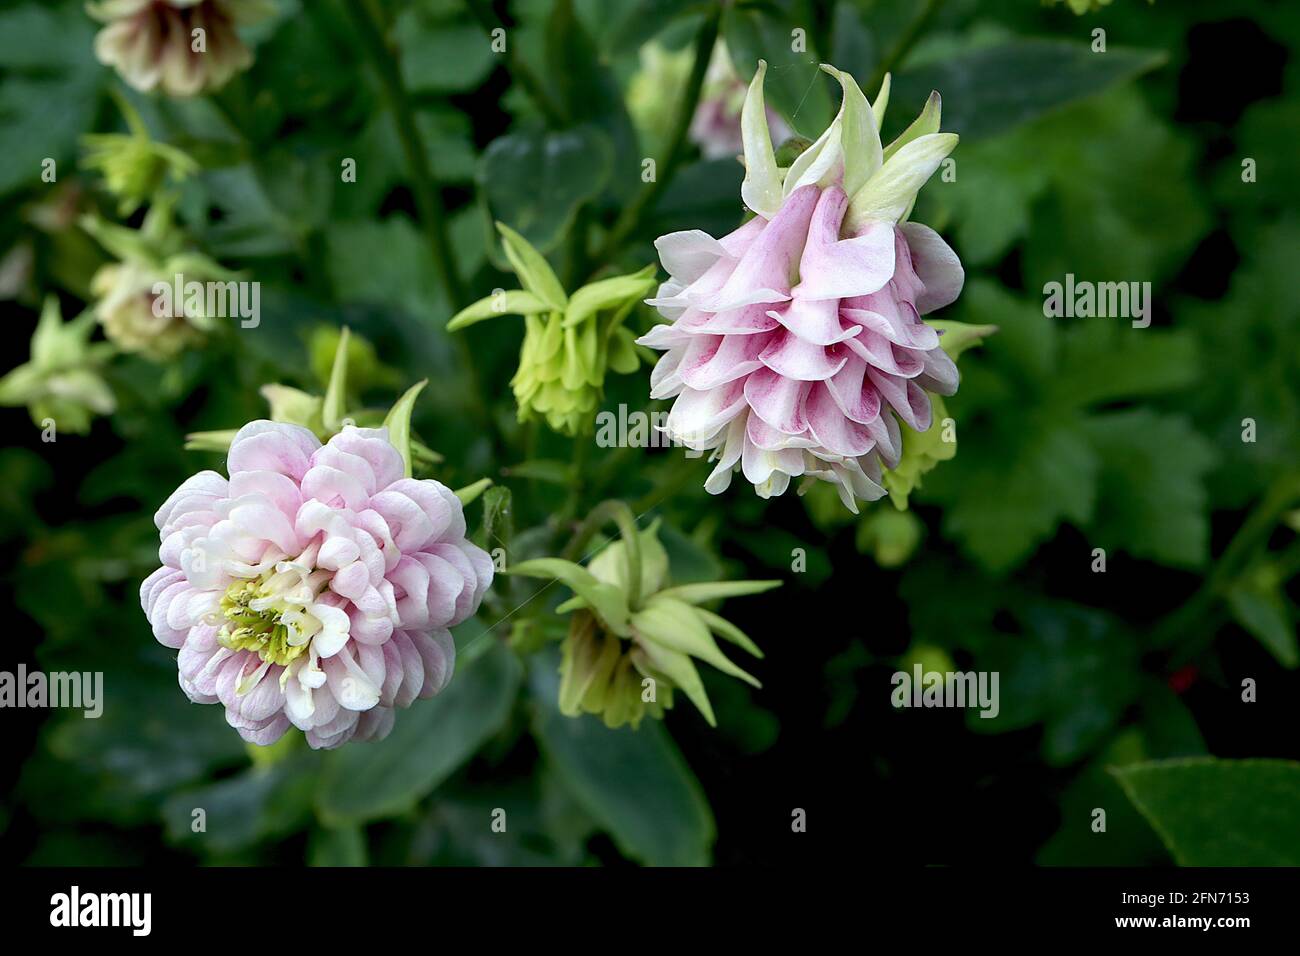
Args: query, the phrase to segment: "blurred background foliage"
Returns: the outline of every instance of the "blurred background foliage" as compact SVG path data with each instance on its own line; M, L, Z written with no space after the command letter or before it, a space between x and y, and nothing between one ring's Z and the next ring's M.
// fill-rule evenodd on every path
M0 810L5 859L33 863L701 864L835 859L1121 865L1300 863L1296 575L1300 570L1300 378L1297 183L1299 9L1287 2L928 0L616 0L438 0L377 4L393 49L366 50L351 1L279 0L277 15L247 32L256 63L215 95L180 101L125 92L155 138L189 151L202 170L185 184L178 215L205 254L262 282L261 326L227 329L166 365L123 357L104 369L118 407L84 434L45 443L22 409L8 409L0 468L0 527L13 632L2 666L105 672L104 715L5 710L6 735L17 744ZM717 499L701 490L707 466L674 450L596 450L577 463L569 440L516 422L508 387L519 339L494 322L448 337L445 322L466 301L513 285L490 225L507 221L547 254L569 289L600 268L626 273L653 261L652 238L678 227L726 232L740 221L740 165L684 143L646 195L641 158L664 156L699 36L715 26L739 75L768 59L768 101L798 135L817 136L837 107L822 59L853 73L867 91L894 72L885 141L938 89L946 128L961 133L954 181L932 181L914 215L947 235L969 270L965 293L941 318L998 325L1000 333L962 359L962 390L947 405L960 434L958 454L929 473L904 512L884 499L855 519L822 491L764 502L739 486ZM137 584L157 563L152 512L190 472L222 465L219 455L181 450L185 432L231 428L267 412L258 388L272 381L322 393L340 326L356 332L351 406L385 408L410 381L431 379L414 413L419 437L444 458L432 474L454 488L489 475L498 485L467 511L481 543L520 559L556 553L576 509L613 495L661 518L675 581L782 577L784 588L729 604L727 614L765 648L760 691L705 674L719 728L685 707L619 732L557 712L556 593L501 577L479 617L458 628L458 674L446 692L401 714L389 739L328 752L250 753L215 708L188 704L138 605ZM112 204L77 163L83 134L121 128L108 90L121 84L90 52L95 26L77 1L0 4L0 287L14 367L49 291L75 316L104 255L75 220ZM1001 714L891 708L890 674L914 665L999 671ZM1095 281L1151 281L1154 322L1044 318L1041 287L1068 273ZM411 169L432 171L463 289L450 288L430 262L427 210ZM645 371L609 380L604 407L645 408ZM504 23L508 50L494 54L488 33ZM191 832L192 808L207 809L207 832ZM791 832L793 809L808 811L808 833ZM39 179L45 157L58 161L56 184ZM806 31L806 50L791 53L791 29ZM496 808L507 811L507 833L490 830ZM1094 808L1107 810L1107 832L1093 832ZM655 319L643 308L629 322L644 331Z

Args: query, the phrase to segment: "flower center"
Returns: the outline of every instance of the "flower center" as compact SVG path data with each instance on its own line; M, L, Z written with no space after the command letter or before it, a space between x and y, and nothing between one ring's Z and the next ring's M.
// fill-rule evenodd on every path
M311 640L322 628L322 623L312 611L316 597L329 577L329 572L316 570L294 561L284 561L255 580L243 580L232 583L220 600L221 615L225 620L217 636L218 643L230 649L255 651L265 663L287 666L307 650Z

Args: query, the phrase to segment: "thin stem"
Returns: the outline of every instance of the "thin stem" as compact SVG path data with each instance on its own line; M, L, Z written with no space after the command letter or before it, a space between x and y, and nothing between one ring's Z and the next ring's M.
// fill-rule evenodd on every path
M537 107L547 123L553 126L566 126L566 118L550 97L545 88L524 59L517 55L515 46L508 44L507 51L510 75L517 81ZM490 4L485 0L465 0L464 6L489 37L496 28L504 28L504 24L494 20L490 12Z
M625 208L605 238L595 258L598 263L607 263L636 227L643 212L652 205L672 178L683 156L691 122L697 109L705 76L718 35L721 6L712 12L701 26L696 38L694 64L675 122L663 163L659 165L655 176Z
M1300 495L1300 474L1288 473L1275 480L1235 534L1198 591L1183 605L1167 617L1157 628L1151 641L1154 647L1164 647L1174 644L1188 631L1201 628L1204 623L1213 619L1210 612L1241 571L1246 567L1259 547L1266 543L1278 519Z
M440 190L400 74L398 54L386 41L383 14L376 0L361 0L343 4L352 12L362 41L379 76L384 96L391 111L409 170L415 203L427 235L436 275L448 295L454 312L465 306L464 290L453 255L446 212Z
M886 74L898 69L915 45L928 29L934 17L945 0L926 0L924 8L886 55L874 72L866 88L870 91L878 90Z

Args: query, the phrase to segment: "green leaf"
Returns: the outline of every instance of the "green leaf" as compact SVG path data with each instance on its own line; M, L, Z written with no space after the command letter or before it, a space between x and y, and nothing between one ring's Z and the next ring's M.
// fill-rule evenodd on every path
M523 562L510 568L507 573L538 578L550 578L566 585L589 604L612 631L622 636L628 635L629 611L624 593L613 585L601 582L585 568L571 562L552 558L540 558Z
M409 478L413 475L412 462L411 437L410 422L414 404L418 396L428 383L426 378L409 388L387 413L383 423L388 432L390 442L397 449L403 460L405 477ZM346 338L341 343L341 350L345 348ZM333 376L331 376L331 387L333 384Z
M163 816L170 841L189 844L210 854L227 854L246 848L264 840L284 835L300 829L311 819L313 794L317 785L316 771L319 765L319 753L302 753L268 767L249 769L237 775L206 786L181 792L169 797L163 808ZM201 818L205 829L195 833L194 826Z
M487 652L460 667L448 686L431 700L419 700L400 714L389 737L382 741L351 745L329 753L317 795L317 807L322 819L329 825L357 824L407 812L469 759L506 722L520 683L521 668L513 653L495 641Z
M1044 761L1051 766L1064 766L1081 759L1107 739L1138 692L1137 641L1118 620L1099 610L1058 602L1036 600L1014 611L1022 632L1013 636L999 632L986 636L975 658L980 670L999 674L999 713L994 717L982 717L977 709L967 711L967 728L977 732L999 733L1043 723L1041 748Z
M493 141L481 156L476 181L494 219L508 222L540 252L550 251L568 231L578 207L598 195L610 177L613 153L607 136L590 125L569 130L552 132L537 130L514 131ZM562 310L565 297L550 294L550 290L530 284L522 273L519 278L534 292L557 308Z
M1019 565L1066 519L1083 527L1093 516L1099 460L1082 424L1075 416L1032 414L1028 419L1014 423L1012 434L1001 433L1008 443L998 446L984 439L984 434L964 436L963 453L952 463L931 471L919 493L921 499L944 504L944 534L955 539L988 570L1000 573Z
M1300 653L1295 622L1280 588L1274 582L1271 587L1263 583L1248 580L1237 584L1227 593L1227 601L1237 623L1254 637L1286 668L1293 669L1300 665Z
M1072 102L1089 97L1160 66L1166 59L1164 52L1110 47L1105 54L1094 53L1088 44L1054 39L1017 38L1003 43L966 50L894 75L890 118L898 126L919 114L931 91L938 90L944 97L943 128L960 134L965 142L998 134Z
M475 23L439 19L417 6L403 10L394 23L394 39L399 49L403 78L411 91L441 93L470 91L478 87L492 69L495 58L490 41Z
M1205 755L1205 745L1191 713L1165 683L1150 677L1139 704L1136 723L1121 730L1068 785L1060 797L1061 828L1041 849L1035 862L1047 866L1156 866L1168 863L1168 854L1155 832L1124 795L1112 770L1156 759ZM1094 809L1106 809L1106 832L1093 832Z
M1198 567L1209 557L1209 501L1204 482L1217 457L1214 447L1194 430L1184 416L1160 414L1145 408L1093 416L1084 427L1101 462L1096 511L1089 537L1097 546L1124 550L1136 557L1147 558L1172 566Z
M481 540L485 549L491 552L495 546L507 547L512 536L513 525L512 506L512 492L507 486L495 485L485 491L483 498L483 518L481 534Z
M1300 762L1268 759L1228 760L1205 757L1149 762L1113 771L1130 800L1153 826L1180 866L1300 866Z
M646 864L666 866L707 866L715 833L712 814L702 788L660 721L645 720L636 731L627 726L611 731L596 717L566 718L558 712L558 665L554 653L535 656L529 675L535 709L533 727L546 760L575 799L612 838L623 854Z

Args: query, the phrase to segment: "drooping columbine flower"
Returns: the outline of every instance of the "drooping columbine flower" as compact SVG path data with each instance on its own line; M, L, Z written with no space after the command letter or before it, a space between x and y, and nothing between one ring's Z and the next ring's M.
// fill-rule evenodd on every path
M237 27L268 16L274 8L265 0L102 0L87 5L88 14L107 25L96 36L94 46L97 59L106 65L113 66L130 86L145 93L156 88L171 96L188 96L222 86L236 73L251 66L252 56L235 31Z
M891 145L883 149L877 133L888 95L888 78L873 109L850 75L824 66L843 86L843 103L832 125L786 169L777 168L761 92L766 65L760 62L741 114L746 170L741 197L756 216L719 241L697 230L668 234L655 242L670 277L651 301L671 323L653 328L639 343L667 351L653 371L651 398L677 397L665 425L670 436L696 450L711 450L718 464L704 486L714 494L726 489L737 466L763 497L782 494L794 476L835 482L845 505L856 512L856 500L882 497L880 466L895 465L901 452L898 419L919 432L931 427L929 392L951 395L959 384L956 367L939 346L939 334L919 317L954 301L965 279L957 256L932 229L905 221L919 189L958 142L956 135L939 133L940 100L935 92L918 119Z
M91 290L96 298L93 309L108 338L122 351L141 354L155 361L164 361L202 340L215 318L205 312L206 295L159 296L155 291L165 285L169 293L180 283L236 280L240 277L199 253L186 250L184 236L174 223L172 212L175 196L161 196L150 209L140 229L134 230L91 216L82 217L82 225L117 261L102 266L91 278Z
M654 285L651 266L637 273L596 280L567 295L543 255L515 231L498 222L506 255L524 289L497 292L465 308L449 321L447 331L456 331L494 316L512 314L524 317L525 331L518 368L511 381L521 422L543 417L553 430L573 437L594 427L594 412L602 395L607 370L628 374L639 366L632 333L623 323L642 296Z
M394 709L439 692L452 676L455 649L448 629L475 613L494 572L490 557L466 540L462 505L453 493L435 480L412 480L385 429L346 428L324 445L305 427L257 420L240 429L228 451L229 479L207 470L188 479L157 511L162 566L141 584L141 601L159 643L178 650L180 685L193 702L224 704L227 720L248 742L273 743L291 724L303 730L312 748L331 748L350 740L382 739L393 726Z
M763 653L741 630L721 616L698 605L724 598L759 593L780 585L779 581L710 582L668 587L669 559L657 536L658 521L638 532L630 510L619 502L614 503L623 537L604 548L585 568L565 560L544 558L522 562L511 569L512 574L559 580L576 594L557 610L574 612L562 650L559 710L572 718L585 712L600 715L607 726L637 725L647 713L658 719L672 704L675 690L685 694L713 726L716 721L694 661L699 660L757 687L759 683L722 653L714 636L735 644L758 658Z

